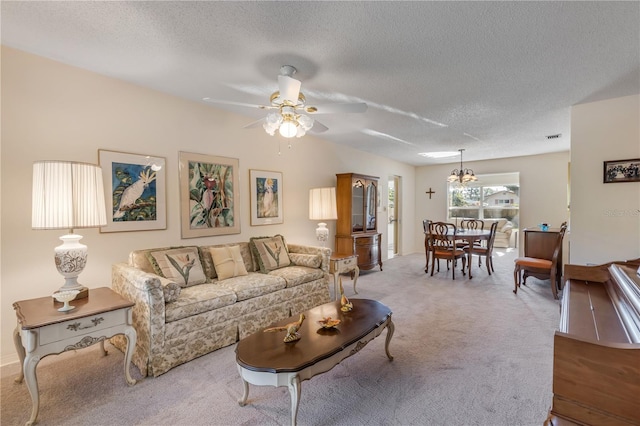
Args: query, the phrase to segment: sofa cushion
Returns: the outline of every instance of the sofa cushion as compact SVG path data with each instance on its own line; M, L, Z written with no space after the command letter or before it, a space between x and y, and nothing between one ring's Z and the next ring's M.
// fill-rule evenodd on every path
M324 277L324 273L321 269L302 266L291 266L284 268L282 268L269 272L269 276L275 276L283 278L286 282L286 287L288 288L297 286L301 284L313 281Z
M276 235L272 237L252 237L250 240L250 244L253 255L260 268L260 272L265 274L276 269L282 268L290 265L291 261L288 254L288 250L283 235Z
M245 267L243 259L241 255L239 246L235 245L236 246L216 247L212 247L209 249L215 268L219 280L223 280L234 277L247 275L247 271Z
M283 278L254 272L245 276L230 278L223 281L218 281L217 285L232 291L236 294L237 301L241 301L260 296L280 290L286 287L287 283Z
M186 287L207 282L206 281L199 254L197 247L182 247L178 248L154 251L149 251L149 259L153 266L156 273L177 283L182 287Z
M165 305L165 321L167 323L233 304L238 300L234 292L215 283L205 283L203 284L182 288L178 300L170 304Z
M210 281L217 277L217 273L211 256L210 249L214 247L218 248L220 247L235 246L239 246L241 255L244 261L245 269L250 272L256 271L250 247L249 242L240 242L238 243L223 244L200 246L199 248L205 274Z

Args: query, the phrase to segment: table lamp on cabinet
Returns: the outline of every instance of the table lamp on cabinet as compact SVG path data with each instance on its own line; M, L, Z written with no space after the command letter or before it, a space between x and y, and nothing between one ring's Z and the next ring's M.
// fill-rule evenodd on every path
M63 243L54 249L56 269L66 279L64 284L58 291L60 292L74 290L81 292L75 298L87 297L87 288L78 283L78 277L85 267L87 259L87 246L81 243L82 236L75 233L73 229L98 227L107 225L102 174L102 170L98 165L67 161L39 161L34 163L33 170L32 211L32 229L40 230L59 229L68 229L69 233L60 237Z
M318 226L316 229L316 237L323 247L328 239L329 231L324 221L329 220L337 220L336 193L335 187L328 187L324 188L311 188L309 194L309 220L319 220Z

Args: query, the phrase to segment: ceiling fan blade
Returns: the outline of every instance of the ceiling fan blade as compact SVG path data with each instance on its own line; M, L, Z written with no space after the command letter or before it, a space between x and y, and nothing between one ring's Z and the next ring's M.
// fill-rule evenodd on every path
M329 104L314 106L309 106L304 108L307 113L312 114L344 113L364 113L368 107L366 103L336 103L334 104Z
M314 120L314 123L312 127L309 131L315 133L320 133L324 132L328 130L328 127L327 127L321 123L316 120Z
M242 126L246 129L260 127L262 126L264 122L264 118L262 118L258 120L250 123L244 126Z
M301 82L288 76L283 75L279 75L278 78L280 97L283 100L287 100L295 104L297 103L300 90L301 86Z
M254 108L263 109L271 109L274 107L270 106L267 106L254 104L250 104L231 101L221 100L205 97L203 101L211 103L215 103L220 104L237 106Z

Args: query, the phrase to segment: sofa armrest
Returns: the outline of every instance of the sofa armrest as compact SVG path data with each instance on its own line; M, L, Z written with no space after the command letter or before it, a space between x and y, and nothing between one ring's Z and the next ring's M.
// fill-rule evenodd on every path
M504 225L500 231L508 236L510 236L512 232L513 228L513 224L510 222L506 222L508 223Z
M133 325L137 334L136 350L134 354L134 362L140 369L142 374L146 376L147 362L152 354L161 352L160 348L164 345L165 327L165 304L163 288L160 277L154 274L148 273L124 263L117 263L112 266L112 289L127 299L135 303L133 310Z
M290 253L315 254L321 256L322 260L320 268L324 271L327 283L329 282L329 260L331 253L331 249L324 247L310 246L294 244L287 244L288 249Z

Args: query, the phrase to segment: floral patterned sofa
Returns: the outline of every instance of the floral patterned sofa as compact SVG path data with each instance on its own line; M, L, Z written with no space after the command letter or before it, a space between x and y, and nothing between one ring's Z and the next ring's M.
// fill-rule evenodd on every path
M512 232L514 227L512 222L505 218L499 218L497 219L482 219L484 223L483 229L488 230L490 229L493 222L498 222L496 230L496 235L494 243L494 247L506 248L510 247L510 241Z
M138 336L133 361L144 376L158 376L176 366L223 347L230 345L263 327L329 301L329 258L332 250L326 248L287 244L282 235L271 237L251 238L250 242L204 246L190 246L136 250L130 253L128 262L114 264L112 268L112 289L135 303L133 310L133 323ZM125 336L116 336L110 341L122 351L126 348Z

